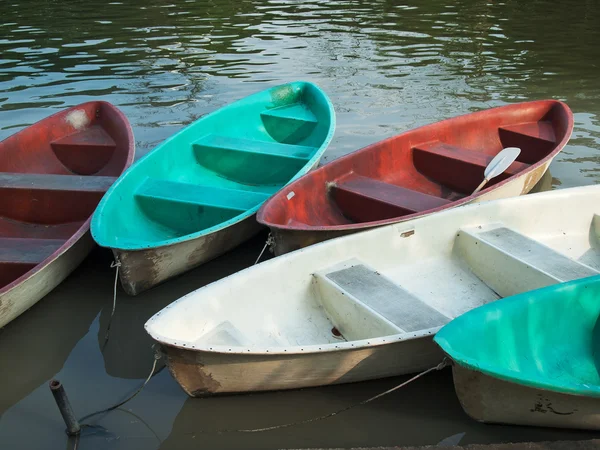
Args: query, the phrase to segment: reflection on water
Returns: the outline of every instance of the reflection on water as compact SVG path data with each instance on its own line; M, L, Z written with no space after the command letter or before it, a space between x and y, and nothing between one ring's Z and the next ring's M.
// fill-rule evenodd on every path
M112 2L102 6L82 0L65 1L14 0L1 3L0 50L0 139L58 109L100 96L120 106L133 122L140 156L187 123L227 103L265 87L298 78L316 81L330 94L338 113L338 132L325 160L415 126L502 103L551 97L566 100L576 113L576 131L571 145L560 158L554 173L564 186L596 182L595 162L600 144L600 87L597 62L600 58L600 4L593 0L550 3L544 0L491 2L484 0L435 1L387 1L337 0L325 2L270 0L192 2L159 0Z
M82 417L115 404L129 396L150 373L154 356L152 341L143 330L143 325L151 315L178 298L194 289L247 267L254 261L266 238L262 235L233 252L218 259L206 268L187 273L172 283L165 284L136 297L128 297L119 287L116 312L112 323L108 342L104 346L108 320L111 314L114 273L110 268L110 254L104 250L96 250L80 268L39 304L4 328L0 336L0 347L6 363L0 373L3 388L0 394L0 439L15 444L15 448L62 448L65 441L64 426L48 387L48 380L55 377L63 382L77 417ZM160 361L155 375L143 391L123 408L105 415L94 416L92 422L107 430L86 429L82 441L84 449L124 448L155 448L169 436L173 421L187 398ZM34 425L36 433L25 432Z
M11 406L26 396L43 382L49 379L62 368L69 354L78 341L87 334L91 323L98 314L105 300L102 291L93 288L104 283L105 277L102 273L104 268L97 258L89 258L69 279L68 283L61 284L36 307L27 312L27 326L6 326L0 333L0 354L4 355L2 370L0 370L0 386L3 386L0 397L0 416Z
M598 182L600 139L600 26L600 3L595 0L542 1L435 0L336 0L325 2L293 0L193 1L135 0L103 3L74 0L9 0L0 2L0 140L59 109L96 98L116 103L128 116L134 128L139 157L186 124L227 103L272 85L297 79L315 81L328 92L336 108L339 128L324 161L410 128L459 114L512 102L546 98L565 99L576 114L573 138L554 164L544 186L565 187ZM165 369L159 372L140 395L122 409L94 419L106 430L87 430L80 449L185 448L260 448L429 444L466 431L461 443L582 438L586 433L482 425L467 419L455 398L449 371L432 375L379 400L323 421L262 433L216 433L219 429L261 427L302 420L334 411L388 389L404 378L298 391L207 399L188 399ZM78 416L112 405L132 392L149 373L154 352L142 326L148 317L181 295L251 264L264 243L264 235L218 260L132 299L121 291L108 345L101 351L112 305L113 276L108 252L98 251L42 302L0 332L2 359L0 402L0 439L12 448L66 448L62 422L46 384L55 374L65 385Z

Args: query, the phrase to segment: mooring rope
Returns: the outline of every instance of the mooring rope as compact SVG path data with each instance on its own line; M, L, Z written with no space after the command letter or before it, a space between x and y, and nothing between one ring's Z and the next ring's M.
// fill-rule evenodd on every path
M109 320L105 335L105 339L104 343L102 347L102 351L103 351L109 339L110 330L115 312L116 308L117 290L118 279L119 271L119 267L121 267L121 262L116 259L111 264L110 268L116 268L113 292L113 305L111 314Z
M79 419L80 426L82 430L86 428L95 428L105 432L107 430L99 425L82 423L86 420L94 416L112 411L118 409L124 412L135 415L135 414L129 411L119 408L137 396L144 388L155 374L158 361L163 357L153 344L153 346L155 351L153 365L149 375L141 386L124 400L108 408L91 413ZM73 450L77 450L81 437L81 433L78 433L74 438ZM140 417L136 416L149 429L158 440L160 443L161 440L153 429L144 421Z
M274 244L274 239L271 233L270 232L263 248L255 262L254 265L256 265L260 260L267 247L273 244Z
M245 433L252 433L269 431L286 428L293 426L306 424L326 419L335 416L359 406L364 405L391 393L415 381L425 375L433 371L438 371L450 365L448 359L444 358L441 363L422 372L402 383L358 403L353 404L333 412L320 416L294 422L267 427L248 429L224 429L211 431L201 430L194 431L194 433L219 433L217 434L234 432ZM97 425L81 423L85 420L96 415L109 412L122 406L131 400L141 392L155 373L157 363L162 357L159 351L155 349L155 353L153 365L150 373L142 385L131 395L117 404L110 407L87 415L80 419L81 428L97 428L105 430L103 427ZM73 450L77 450L80 439L80 435L76 435ZM160 439L150 427L156 438L160 441ZM130 411L123 410L125 413Z
M144 388L150 380L155 373L158 361L160 360L162 356L159 351L155 349L154 360L152 368L147 378L141 386L133 393L124 400L110 407L87 415L83 417L79 420L80 423L89 418L103 413L109 412L118 408L131 400L139 394Z
M249 433L262 432L291 427L292 426L301 425L326 419L337 415L359 406L361 406L387 395L409 384L423 376L433 371L437 371L441 370L449 365L449 360L445 357L441 363L418 374L406 381L392 388L385 391L360 402L351 405L330 413L324 415L303 420L284 424L261 428L245 429L224 429L211 431L199 430L193 433L228 433L232 432Z

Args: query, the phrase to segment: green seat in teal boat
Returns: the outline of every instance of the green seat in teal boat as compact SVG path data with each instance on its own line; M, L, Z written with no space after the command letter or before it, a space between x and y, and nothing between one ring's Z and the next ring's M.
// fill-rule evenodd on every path
M334 133L335 115L330 99L316 85L306 82L294 82L269 89L250 96L203 117L165 141L131 167L109 190L99 205L93 217L91 227L93 237L99 245L111 248L121 264L120 276L124 289L133 295L218 256L243 242L259 230L254 215L262 203L271 195L318 164Z
M466 412L479 421L560 427L600 429L600 275L551 286L487 304L464 314L442 328L435 337L435 341L452 360L456 391Z

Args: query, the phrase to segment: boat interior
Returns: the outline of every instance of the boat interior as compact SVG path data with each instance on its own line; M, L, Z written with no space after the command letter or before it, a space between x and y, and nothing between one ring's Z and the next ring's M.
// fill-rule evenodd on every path
M122 131L111 115L104 112L102 103L88 103L77 109L56 115L6 139L0 143L0 255L0 289L6 287L49 257L68 241L92 215L99 201L125 166L129 147L129 139L123 140Z
M262 122L254 124L257 128L264 128L263 135L256 135L251 138L231 137L219 132L207 134L188 144L189 151L195 159L194 164L184 169L185 175L174 173L165 173L159 178L148 177L137 189L134 195L141 210L149 219L171 230L174 236L183 236L227 221L263 203L270 195L278 190L306 165L320 146L311 136L317 124L317 118L304 102L298 102L263 111L258 115Z
M256 208L306 167L328 139L332 123L330 112L321 92L309 84L293 83L273 90L257 94L220 110L192 124L163 144L132 169L116 188L114 197L119 196L119 202L113 198L105 214L112 219L103 223L107 229L99 239L111 247L124 248L151 245L210 229ZM123 207L132 212L131 216L124 219L118 216Z
M372 246L354 247L360 235L344 239L344 245L332 241L309 252L291 254L289 259L274 260L265 264L281 265L254 276L231 278L226 286L218 283L190 294L164 310L149 322L149 332L169 338L169 343L195 349L242 352L315 351L364 346L431 335L454 318L480 305L517 293L565 281L598 275L600 270L600 216L590 214L581 219L573 219L576 229L554 224L551 216L545 224L542 218L533 230L499 222L473 222L455 227L452 222L443 230L418 229L399 235L395 226L369 231L382 235L371 240ZM281 277L273 280L272 273L282 273Z
M319 169L295 183L269 202L261 212L261 222L295 228L369 223L418 214L444 207L455 201L469 196L484 178L484 170L496 154L506 147L517 147L521 149L519 157L505 172L488 183L488 188L522 172L551 154L568 134L568 115L561 104L556 102L540 102L522 112L516 109L511 113L499 108L452 119L413 130L374 144ZM286 199L286 193L292 189L294 194L294 200Z

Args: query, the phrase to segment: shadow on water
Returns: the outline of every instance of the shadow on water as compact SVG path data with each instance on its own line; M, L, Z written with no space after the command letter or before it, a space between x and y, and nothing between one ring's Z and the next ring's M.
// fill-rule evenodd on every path
M0 352L3 356L3 370L0 370L0 385L10 389L3 389L0 398L0 416L9 408L62 369L65 362L76 344L87 334L91 324L104 304L106 299L99 288L103 283L105 278L102 273L104 264L101 253L97 251L84 262L80 268L35 306L0 331Z
M207 284L246 268L255 261L266 239L266 233L261 233L258 237L241 246L234 252L225 255L207 264L180 276L174 281L163 284L134 297L126 295L119 284L117 296L117 308L111 324L109 342L104 346L106 332L112 309L108 307L104 308L100 316L100 331L97 336L99 348L104 347L103 355L106 373L112 376L123 378L144 378L149 374L148 361L152 362L154 352L152 348L153 341L144 329L145 322L154 314L169 304L186 294Z
M109 318L111 313L114 272L110 267L111 257L109 252L97 249L70 277L48 296L2 331L0 345L4 347L4 355L14 355L13 366L0 372L4 388L1 398L0 436L7 442L22 443L27 448L60 448L65 441L64 426L48 388L48 381L55 376L63 382L77 416L81 417L113 405L129 396L149 374L153 361L152 341L144 331L143 325L150 316L181 296L206 284L245 268L254 262L267 237L263 233L236 250L215 260L211 264L186 273L175 281L155 288L135 297L128 297L119 286L117 294L117 306L108 341L102 353ZM104 415L95 416L88 422L97 423L106 430L86 429L79 444L83 449L94 448L153 448L170 434L170 425L187 397L160 363L157 372L143 392L123 408ZM37 433L27 433L33 422Z

